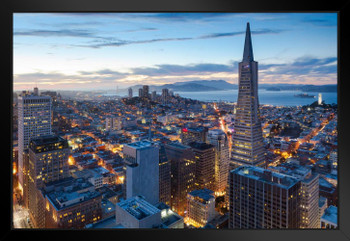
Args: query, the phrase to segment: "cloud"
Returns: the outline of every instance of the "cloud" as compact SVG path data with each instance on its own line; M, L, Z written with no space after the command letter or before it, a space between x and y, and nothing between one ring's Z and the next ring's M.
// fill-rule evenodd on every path
M245 31L236 31L238 32L233 32L215 33L204 35L193 37L185 37L163 38L159 38L144 40L113 40L113 38L106 38L100 37L100 40L96 41L83 45L74 45L72 46L79 47L97 48L108 47L117 47L134 44L143 44L159 42L172 41L185 41L190 40L211 39L225 37L229 37L241 35L245 34ZM252 31L252 34L258 35L263 34L277 34L282 32L286 30L284 30L262 29L260 30Z
M234 16L237 14L235 13L183 13L179 12L177 13L147 13L135 14L131 13L121 14L116 15L116 17L129 20L131 19L150 20L156 21L159 22L159 21L164 22L164 21L171 22L186 22L191 21L191 22L195 21L208 22L213 21L230 16Z
M241 35L245 34L245 31L239 31L237 32L218 33L215 33L207 35L204 35L197 38L199 39L216 38L223 37L227 37ZM282 32L286 30L280 30L264 29L260 29L262 30L251 31L252 35L269 34L277 34Z
M337 21L332 21L335 19L331 18L333 19L324 19L318 18L320 19L310 18L306 18L301 21L304 23L309 23L315 26L328 27L332 27L337 26Z
M238 61L233 60L227 64L201 63L184 65L164 64L157 65L150 67L131 68L128 72L122 72L111 69L103 69L91 71L79 71L78 73L70 75L56 72L46 73L40 72L14 75L14 86L19 88L19 86L33 86L36 84L40 85L53 86L58 89L62 87L78 89L79 88L107 88L115 87L117 84L124 87L137 84L161 84L203 79L222 79L232 83L237 83L238 77ZM314 84L335 84L337 80L337 57L320 58L310 57L300 57L289 63L279 64L269 64L259 63L259 83L291 83Z
M202 73L207 73L228 72L232 72L233 70L233 65L218 64L206 63L200 63L202 64L182 65L169 65L171 64L156 65L155 67L137 68L132 68L131 70L133 74L137 74L153 76L168 75L186 75Z
M62 29L60 30L34 30L20 31L16 31L14 32L14 36L26 36L45 37L89 37L87 38L97 37L93 33L86 30L80 30L78 29L74 30L66 29Z
M122 31L123 32L133 32L148 31L156 31L159 29L155 28L150 27L146 28L134 29Z
M337 57L319 58L306 57L302 57L297 59L290 63L282 64L271 64L265 65L263 64L259 65L259 69L264 70L263 72L266 74L277 74L300 75L331 74L337 73Z
M79 47L97 48L106 47L118 47L126 45L135 44L141 44L158 42L171 41L181 41L194 39L195 38L184 37L182 38L161 38L145 40L139 40L135 41L127 40L115 40L113 41L105 39L105 41L98 41L102 43L92 43L85 45L74 45L72 46Z
M63 85L66 86L71 86L75 88L79 88L82 84L101 85L110 85L114 83L119 79L125 77L125 74L120 73L115 71L100 70L100 71L93 72L82 71L79 73L70 75L56 72L45 73L41 72L18 74L14 75L14 86L19 85L24 86L37 84L40 85L46 85L55 86L59 87Z

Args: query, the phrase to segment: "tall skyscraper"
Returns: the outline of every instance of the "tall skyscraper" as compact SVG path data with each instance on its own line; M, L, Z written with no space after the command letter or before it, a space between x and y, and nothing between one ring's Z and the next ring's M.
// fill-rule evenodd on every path
M156 92L157 91L152 91L151 96L151 98L153 101L156 100L157 95Z
M229 190L230 203L229 214L229 228L238 229L267 229L276 228L280 229L285 228L300 228L301 221L299 192L300 194L300 181L296 178L283 174L273 172L269 170L258 167L245 165L230 171L229 183L230 181Z
M22 93L22 95L18 97L18 158L18 172L19 184L24 188L24 177L28 172L28 168L24 168L24 151L29 148L30 139L36 137L47 135L50 135L52 131L51 126L51 110L52 102L50 96L38 96L31 94L26 93Z
M215 146L216 147L215 176L215 188L214 190L217 196L221 196L225 193L228 182L228 178L229 162L230 158L229 157L229 146L228 139L225 133L220 129L212 129L214 130L209 130L207 138L207 142Z
M171 168L169 159L168 159L166 154L165 145L161 144L157 147L159 147L159 201L165 203L166 205L170 205L171 197Z
M39 91L38 87L35 87L34 90L34 95L38 96L39 95Z
M162 104L167 104L169 100L169 91L166 87L165 89L162 89L162 93L161 98Z
M185 212L187 203L186 195L195 189L195 169L196 167L194 154L191 147L183 145L179 143L170 143L165 146L166 153L171 165L171 209L179 214L183 216Z
M141 88L139 88L138 92L139 90L139 96L140 98L143 97L143 89Z
M144 98L149 98L149 86L147 85L143 85L143 90L142 94Z
M128 89L128 97L131 98L133 97L133 91L131 87L129 88Z
M146 141L141 141L139 142L130 143L124 146L123 153L125 158L126 168L126 198L130 198L134 196L141 195L145 198L145 200L154 205L159 202L159 149L150 142Z
M247 25L245 41L243 59L239 64L239 88L234 127L231 165L234 167L244 165L265 166L265 151L263 141L261 122L259 118L258 81L258 64L255 60L254 62L250 28L249 22Z

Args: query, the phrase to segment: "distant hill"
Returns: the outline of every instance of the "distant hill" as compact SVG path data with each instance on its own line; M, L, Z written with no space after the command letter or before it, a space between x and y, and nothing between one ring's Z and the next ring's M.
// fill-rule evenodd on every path
M238 84L231 84L223 80L193 80L195 81L180 82L176 82L172 84L158 85L149 85L150 92L153 91L161 92L162 89L167 88L170 90L177 92L185 92L208 91L214 91L223 90L238 89ZM289 84L259 84L259 89L265 89L273 91L278 89L282 91L285 90L291 90L309 92L337 92L337 85L311 85ZM141 85L136 85L131 87L136 94L138 89L143 87Z
M216 91L221 90L238 89L237 85L231 84L223 80L194 80L196 81L180 82L176 82L172 84L158 85L160 86L154 85L149 85L150 92L156 90L154 91L160 92L162 89L167 88L170 90L174 91L185 92L206 91ZM139 90L137 89L142 88L142 85L136 85L131 87L132 88L134 92Z
M188 83L185 83L180 85L170 84L163 85L160 90L164 88L167 88L173 91L187 92L204 91L215 91L222 90L222 88L218 88L201 84L197 83L193 83L192 82Z

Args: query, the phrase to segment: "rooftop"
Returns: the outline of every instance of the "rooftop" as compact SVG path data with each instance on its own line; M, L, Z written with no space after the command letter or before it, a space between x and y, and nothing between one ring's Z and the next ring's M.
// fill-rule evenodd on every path
M208 144L204 142L192 142L188 144L190 145L188 146L190 146L195 149L202 150L204 150L215 147L211 144Z
M209 130L208 135L211 136L221 135L225 135L225 132L223 130L219 129L211 129L213 130Z
M141 197L140 196L136 196L125 200L118 203L116 204L131 215L135 217L136 219L141 220L147 217L155 214L160 212L160 210L146 201Z
M162 227L168 227L182 219L184 218L171 210L169 206L161 202L155 205L160 211L161 209L161 213Z
M98 192L94 190L93 185L80 179L69 178L60 182L60 181L47 185L43 190L44 195L46 196L51 203L56 209L56 210L60 210L74 205L94 198L103 195Z
M146 148L152 146L152 143L146 140L142 141L132 143L128 143L127 146L132 147L136 149L141 149Z
M283 163L280 165L276 167L269 167L270 170L276 171L280 173L286 174L297 178L301 180L303 180L303 182L309 182L314 179L317 175L318 174L312 174L311 169L312 168L305 167L290 161L289 162Z
M325 210L324 214L321 219L323 220L337 225L337 207L332 205L330 206Z
M294 185L298 182L298 179L288 175L275 172L271 171L272 170L264 169L259 167L251 166L241 166L231 171L232 172L242 176L246 176L246 177L264 182L269 184L273 184L278 186L282 188L288 189Z
M111 217L101 220L95 223L93 223L86 225L86 228L91 229L117 229L124 228L122 229L126 228L124 227L120 224L116 224L115 220L115 216L111 216Z
M203 202L201 203L205 203L211 200L211 199L215 199L214 192L212 190L206 189L197 189L199 190L195 190L189 193L188 195L191 196L197 200Z
M168 146L180 149L189 149L190 147L191 146L184 145L180 143L176 142L172 142L166 145Z
M34 138L31 139L31 142L36 145L52 144L61 142L65 142L67 141L63 138L59 136L55 135L44 135L46 136L42 136Z

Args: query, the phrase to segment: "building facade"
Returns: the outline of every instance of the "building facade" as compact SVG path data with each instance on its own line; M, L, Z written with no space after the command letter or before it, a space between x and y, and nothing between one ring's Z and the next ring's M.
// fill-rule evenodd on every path
M110 116L105 119L105 130L108 131L117 131L122 129L122 117L118 116Z
M230 172L229 183L230 181L229 194L230 199L229 206L229 228L234 229L277 229L294 228L296 229L300 227L300 202L298 196L300 189L300 181L293 177L268 170L258 167L246 165L247 166L241 166Z
M217 196L221 196L225 194L228 183L228 179L229 163L230 159L229 154L229 144L227 136L221 129L216 129L212 130L209 130L207 140L207 142L215 146L216 147L215 176L215 186L214 191Z
M188 224L198 228L203 227L212 220L216 216L215 207L215 200L214 191L207 189L197 189L187 194L187 203L186 224Z
M170 206L171 198L171 168L170 161L167 157L165 147L166 146L162 144L160 145L159 146L159 201L165 203L165 204Z
M146 201L154 205L159 201L159 149L150 142L146 141L142 141L138 142L130 143L124 146L123 150L124 158L126 166L126 198L129 198L140 195L144 197Z
M100 192L96 191L93 185L80 179L75 179L70 177L68 178L47 184L41 190L40 198L42 199L43 207L45 214L45 228L79 229L83 228L87 225L99 221L102 217L102 206L101 208L102 195Z
M188 145L191 146L195 155L196 174L195 183L196 189L202 189L206 188L207 189L214 190L216 185L215 184L215 163L217 162L216 149L214 145L201 142L192 142Z
M162 89L161 100L162 104L168 104L169 100L169 91L166 87L165 89Z
M171 166L171 209L183 217L186 210L187 200L186 198L187 194L195 189L195 175L196 167L194 154L191 147L183 145L179 143L172 143L165 145L166 154Z
M287 162L282 164L277 167L270 167L273 171L277 171L277 172L292 176L300 180L300 190L299 195L300 211L301 219L300 228L320 228L319 205L319 174L313 173L311 169L297 164L292 162Z
M52 111L51 97L47 96L39 96L31 94L26 93L19 96L18 99L18 172L19 184L24 188L24 176L28 174L28 168L24 166L24 159L23 154L24 150L29 148L30 139L36 137L47 135L50 135L52 131L51 127Z
M147 85L143 85L142 97L147 98L151 97L150 96L149 91L149 86Z
M28 206L31 219L35 227L42 228L45 226L43 205L40 201L39 194L41 188L47 183L64 179L69 176L69 171L68 158L71 151L66 140L58 136L52 135L44 136L31 139L29 150L28 169L29 167L28 182Z

